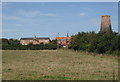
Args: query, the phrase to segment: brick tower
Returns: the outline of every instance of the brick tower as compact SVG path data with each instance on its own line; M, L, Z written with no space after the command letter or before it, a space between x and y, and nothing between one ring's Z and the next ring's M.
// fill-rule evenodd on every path
M104 15L103 17L102 15L101 27L100 32L105 33L112 33L111 25L110 16L108 15Z

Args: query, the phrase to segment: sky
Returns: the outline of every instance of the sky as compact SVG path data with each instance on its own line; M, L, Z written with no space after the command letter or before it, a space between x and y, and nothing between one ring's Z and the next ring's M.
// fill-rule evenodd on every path
M118 16L118 32L120 35L120 21L119 23L120 19L120 16ZM120 1L118 4L118 13L120 13Z
M110 15L111 17L112 30L116 32L118 32L118 3L116 2L2 2L2 38L15 38L19 39L22 37L35 37L33 36L42 37L49 37L52 39L53 39L58 36L61 36L61 37L66 36L67 33L69 33L69 36L76 34L79 32L88 32L92 31L99 32L100 30L101 20L101 16L104 15Z
M3 2L119 2L119 0L0 0Z

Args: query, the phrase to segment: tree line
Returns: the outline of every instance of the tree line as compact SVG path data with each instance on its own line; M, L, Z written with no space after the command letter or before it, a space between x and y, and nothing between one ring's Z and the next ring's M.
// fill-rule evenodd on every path
M89 52L93 52L101 54L101 53L112 54L119 54L120 52L120 36L119 34L115 32L111 33L95 33L94 31L92 32L78 32L78 34L74 35L72 35L71 44L70 42L69 49L80 50Z
M79 32L75 35L72 35L71 38L72 38L70 43L69 45L69 49L78 50L78 51L80 50L89 52L93 52L101 54L101 53L112 54L120 54L120 36L119 34L115 32L109 33L95 33L94 31L92 32ZM1 43L2 47L1 49L4 50L43 50L47 49L48 50L52 50L57 49L57 40L53 40L48 44L43 44L35 45L31 44L27 45L21 45L19 40L7 39L2 39Z
M42 44L32 45L34 44L24 45L20 44L20 41L19 40L7 39L2 39L1 43L2 47L1 49L4 50L53 50L57 48L57 41L55 40L50 41L50 43L48 44Z

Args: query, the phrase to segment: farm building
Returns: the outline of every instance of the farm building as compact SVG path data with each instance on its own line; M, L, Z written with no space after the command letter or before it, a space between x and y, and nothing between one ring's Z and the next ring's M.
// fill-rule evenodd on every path
M33 45L40 44L48 44L50 42L50 38L48 37L35 37L31 38L21 38L20 40L20 44L24 45L33 44Z
M71 37L69 37L68 35L65 37L56 37L56 39L58 42L58 47L60 48L61 47L68 48L68 46L70 43Z

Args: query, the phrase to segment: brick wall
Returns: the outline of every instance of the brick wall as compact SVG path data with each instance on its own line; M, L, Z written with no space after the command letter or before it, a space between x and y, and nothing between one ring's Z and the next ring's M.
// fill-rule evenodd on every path
M31 43L35 44L39 44L44 43L42 44L47 44L51 41L50 40L44 39L40 40L20 40L20 44L25 45L27 45Z

